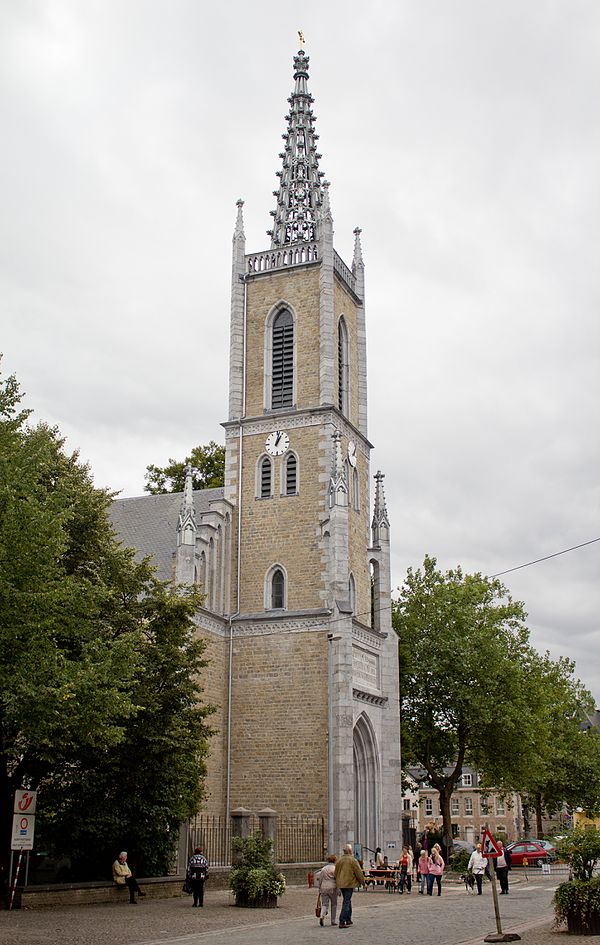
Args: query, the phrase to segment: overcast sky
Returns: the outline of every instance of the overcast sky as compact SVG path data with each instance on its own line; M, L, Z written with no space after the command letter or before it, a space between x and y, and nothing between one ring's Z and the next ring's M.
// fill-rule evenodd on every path
M96 483L128 495L142 494L145 466L185 456L195 444L224 439L220 423L226 419L231 241L238 197L243 197L248 252L267 248L269 224L299 28L305 32L323 170L330 181L336 249L351 263L354 226L361 226L367 285L370 438L375 445L372 471L382 468L392 528L394 584L431 553L442 566L494 574L600 536L600 326L599 314L600 198L600 4L581 0L413 0L287 4L177 0L0 0L0 300L3 373L16 373L37 418L55 423L92 466ZM514 597L524 601L535 646L577 659L577 672L600 702L600 547L600 542L504 577Z

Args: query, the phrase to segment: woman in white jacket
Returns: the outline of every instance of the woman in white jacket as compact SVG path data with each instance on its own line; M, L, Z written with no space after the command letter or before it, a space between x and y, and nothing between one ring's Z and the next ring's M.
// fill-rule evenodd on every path
M481 844L477 844L476 848L472 853L468 865L468 870L473 872L477 886L477 894L482 895L482 883L486 865L486 860L481 852Z

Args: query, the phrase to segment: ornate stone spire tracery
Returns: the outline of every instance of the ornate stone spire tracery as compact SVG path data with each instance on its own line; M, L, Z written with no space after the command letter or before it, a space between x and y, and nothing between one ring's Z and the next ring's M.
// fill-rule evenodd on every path
M290 108L286 118L288 123L287 130L283 135L285 150L279 154L283 162L283 169L276 174L280 178L279 189L273 192L277 200L276 210L270 212L274 219L273 229L267 231L271 238L271 249L294 243L316 241L319 237L319 218L323 195L321 180L325 174L317 168L321 155L317 151L318 134L314 131L315 118L311 106L314 100L307 87L309 58L302 48L294 58L294 72L295 88L288 100Z
M385 477L383 473L378 470L374 477L376 482L372 525L373 545L375 547L379 546L382 536L382 530L386 529L389 535L390 525L386 505L383 483Z
M347 506L348 502L348 485L346 475L346 468L342 458L341 437L341 433L336 430L332 435L333 445L332 468L330 479L329 492L329 496L330 506Z
M356 227L353 232L355 237L352 267L352 273L356 276L358 269L364 269L364 264L362 254L362 250L360 238L362 231L359 227Z
M196 521L194 504L193 499L193 475L195 470L189 463L185 468L185 481L183 497L178 519L177 530L177 539L178 545L186 544L191 545L195 544L196 536Z

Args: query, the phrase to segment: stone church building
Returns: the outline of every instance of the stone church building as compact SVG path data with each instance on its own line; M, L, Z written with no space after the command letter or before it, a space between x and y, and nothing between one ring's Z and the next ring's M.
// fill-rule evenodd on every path
M281 814L319 815L326 819L330 852L338 852L344 842L358 842L371 849L401 844L400 740L397 641L390 623L390 533L381 472L371 477L367 416L367 383L364 267L358 228L351 267L334 250L328 184L323 180L308 81L308 57L302 49L294 58L294 87L289 102L269 249L247 253L243 224L242 201L238 201L232 256L228 415L225 421L226 465L224 488L194 491L189 468L184 493L116 500L112 520L121 540L154 560L160 578L201 585L207 597L197 617L198 632L206 639L209 664L204 677L205 699L218 705L208 765L206 812L222 815L240 806L256 811L269 806Z

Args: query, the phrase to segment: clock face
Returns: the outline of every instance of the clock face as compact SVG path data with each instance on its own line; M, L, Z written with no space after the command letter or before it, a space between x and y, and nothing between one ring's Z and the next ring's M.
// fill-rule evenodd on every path
M279 456L284 454L289 447L289 435L284 431L273 431L267 438L265 446L268 453L272 456Z
M356 453L356 444L351 440L348 444L347 453L348 451L348 459L351 466L355 467L357 462Z

